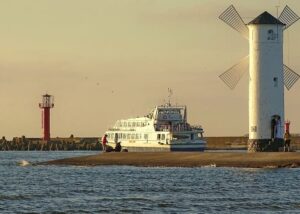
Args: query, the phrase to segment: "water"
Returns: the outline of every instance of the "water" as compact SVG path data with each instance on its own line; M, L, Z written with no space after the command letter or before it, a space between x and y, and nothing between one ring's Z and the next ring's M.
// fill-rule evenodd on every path
M33 166L21 161L34 162L67 157L94 154L96 152L0 152L0 213L139 213L300 213L300 198L299 189L300 169L249 169L205 167L201 168L152 168L107 166L91 167L59 166Z

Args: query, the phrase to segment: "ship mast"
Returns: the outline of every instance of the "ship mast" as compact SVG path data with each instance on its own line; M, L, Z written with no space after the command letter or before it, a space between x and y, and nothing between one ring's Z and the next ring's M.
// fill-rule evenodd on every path
M173 94L173 92L171 88L168 88L168 101L167 105L170 106L171 106L171 98Z

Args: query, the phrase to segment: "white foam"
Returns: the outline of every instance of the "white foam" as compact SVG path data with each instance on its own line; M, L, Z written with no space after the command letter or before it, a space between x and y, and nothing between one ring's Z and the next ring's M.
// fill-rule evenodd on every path
M21 166L26 166L30 165L30 162L25 160L22 160L18 162L18 165Z

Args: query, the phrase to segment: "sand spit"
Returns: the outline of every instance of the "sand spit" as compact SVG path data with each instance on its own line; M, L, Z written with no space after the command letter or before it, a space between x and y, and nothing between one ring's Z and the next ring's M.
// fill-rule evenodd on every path
M71 158L56 160L40 163L37 165L65 165L88 166L115 165L122 166L120 165L147 167L203 167L212 165L216 167L232 167L255 168L281 168L285 167L290 168L300 167L300 153L295 152L285 153L226 153L208 153L210 152L200 153L168 152L154 153L138 153L107 153L95 155Z

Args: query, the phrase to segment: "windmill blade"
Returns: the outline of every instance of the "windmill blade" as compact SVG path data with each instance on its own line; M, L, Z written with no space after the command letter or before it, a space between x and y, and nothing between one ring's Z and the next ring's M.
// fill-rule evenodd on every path
M300 77L300 75L295 72L287 66L285 65L283 66L284 72L284 84L288 91L289 90L290 90L295 83L297 82Z
M278 19L283 23L286 24L284 28L285 29L289 28L292 25L297 21L298 21L300 17L288 6L286 5L279 17Z
M239 63L233 66L219 76L219 77L229 88L233 90L236 86L246 71L249 71L249 56L243 58Z
M241 17L233 5L231 5L219 16L219 20L220 19L226 23L228 25L240 33L246 38L248 39L249 35L249 31L247 26L245 24Z

